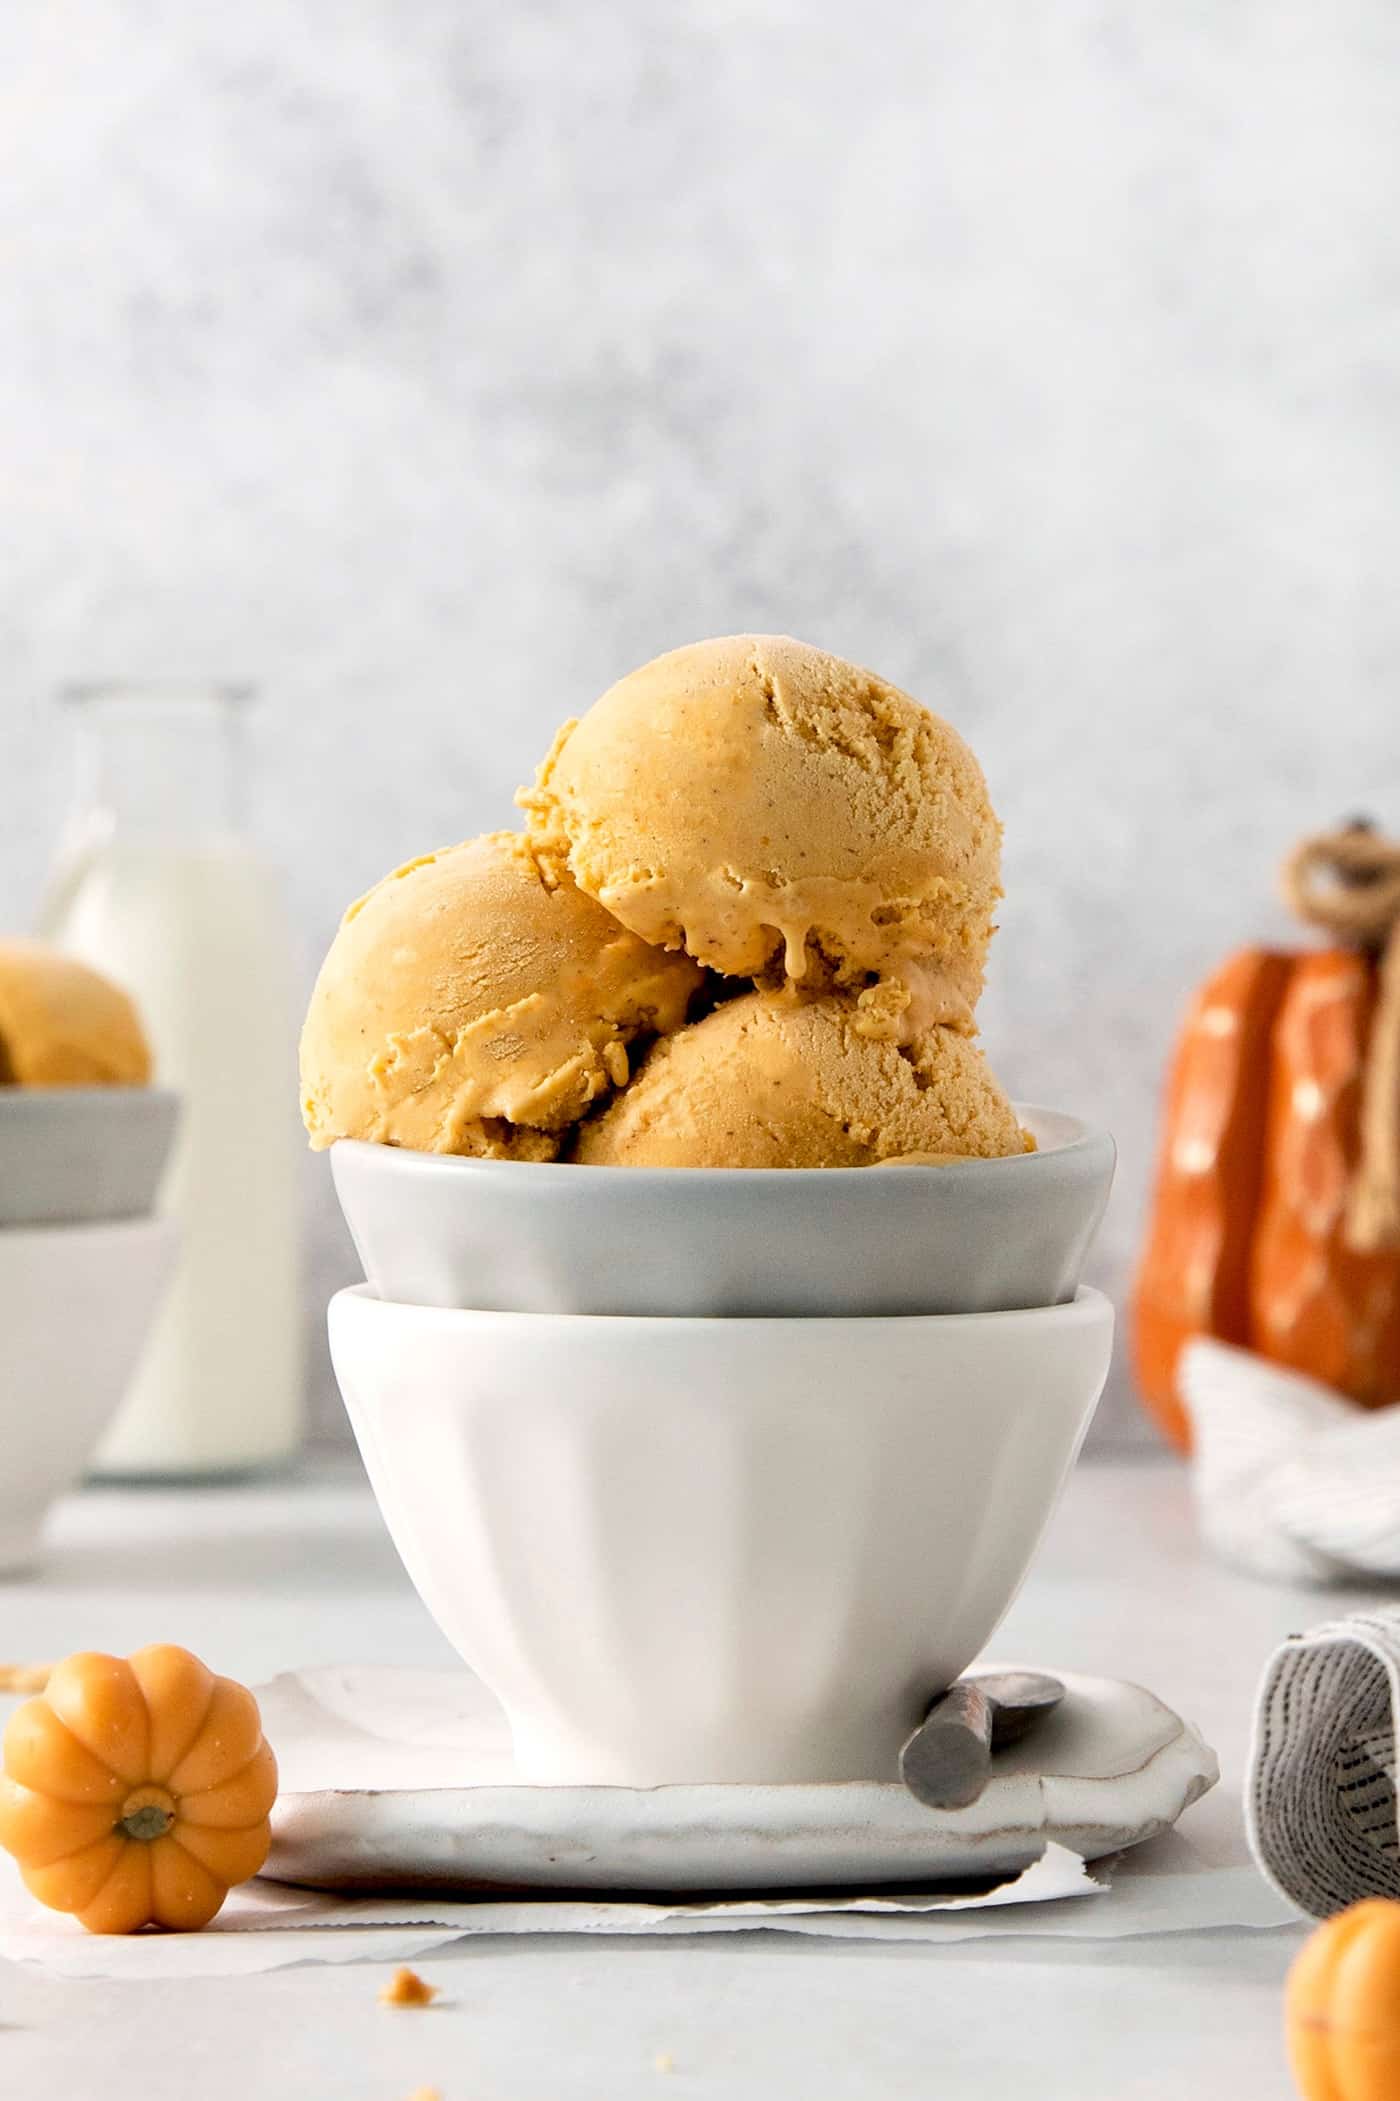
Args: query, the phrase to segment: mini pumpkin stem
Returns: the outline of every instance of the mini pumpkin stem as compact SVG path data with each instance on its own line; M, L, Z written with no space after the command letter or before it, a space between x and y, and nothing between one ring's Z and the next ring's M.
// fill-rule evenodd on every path
M129 1839L144 1842L152 1842L164 1836L175 1822L175 1805L164 1789L145 1788L136 1790L125 1802L116 1830Z
M164 1835L174 1821L172 1813L153 1805L146 1805L122 1820L119 1828L131 1839L150 1842Z

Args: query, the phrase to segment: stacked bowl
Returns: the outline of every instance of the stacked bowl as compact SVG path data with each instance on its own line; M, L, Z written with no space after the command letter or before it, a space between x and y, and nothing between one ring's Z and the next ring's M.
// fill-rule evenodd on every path
M178 1097L138 1081L147 1055L128 1002L93 975L26 942L0 945L0 1272L0 1432L7 1456L0 1470L0 1574L22 1571L37 1558L44 1516L55 1499L79 1479L124 1394L175 1261L175 1227L153 1211L177 1123ZM115 1031L134 1044L131 1058L109 1073L102 1049ZM96 1050L80 1042L87 1021ZM80 1075L100 1076L100 1084L82 1084Z
M349 907L321 970L301 1041L303 1112L313 1145L330 1148L335 1181L369 1281L332 1303L332 1356L373 1484L409 1572L447 1636L504 1704L522 1778L562 1784L894 1780L901 1742L992 1633L1023 1576L1094 1408L1108 1366L1112 1312L1079 1278L1113 1173L1113 1143L1066 1117L1011 1104L977 1044L976 1010L1000 892L1000 828L977 759L953 727L875 674L790 637L730 636L672 651L623 679L559 734L521 802L528 825L418 856Z
M1083 1438L1107 1373L1113 1325L1109 1303L1078 1280L1113 1177L1113 1141L1067 1116L1021 1107L1038 1150L1003 1159L831 1170L625 1169L447 1157L343 1140L332 1148L333 1175L368 1281L332 1301L329 1335L338 1378L381 1509L411 1578L446 1636L505 1706L523 1779L550 1783L817 1782L896 1777L899 1746L937 1693L973 1661L1015 1596Z

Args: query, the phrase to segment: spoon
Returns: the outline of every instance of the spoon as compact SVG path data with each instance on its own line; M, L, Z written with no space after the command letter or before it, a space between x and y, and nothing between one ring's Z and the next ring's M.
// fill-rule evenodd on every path
M979 1798L989 1778L991 1755L1017 1742L1063 1701L1065 1689L1061 1681L1044 1673L1009 1671L962 1679L934 1701L925 1718L901 1748L900 1775L915 1797L931 1808L952 1809L970 1805Z

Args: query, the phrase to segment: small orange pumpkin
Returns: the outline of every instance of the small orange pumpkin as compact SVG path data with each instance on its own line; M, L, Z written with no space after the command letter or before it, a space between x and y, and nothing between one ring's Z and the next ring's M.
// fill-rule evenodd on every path
M54 1668L43 1694L16 1709L5 1730L0 1785L0 1844L16 1857L29 1890L49 1908L74 1914L91 1933L129 1933L149 1924L178 1930L202 1927L218 1912L230 1887L258 1873L267 1855L278 1774L253 1695L179 1647L155 1644L124 1659L97 1653L76 1653Z
M1369 1407L1400 1401L1400 1241L1391 1215L1377 1228L1375 1168L1389 1158L1392 1197L1397 1174L1392 1065L1400 1022L1400 847L1349 831L1305 844L1290 866L1290 896L1315 923L1343 923L1394 927L1384 966L1362 947L1292 953L1249 949L1231 958L1200 989L1179 1039L1168 1084L1156 1189L1134 1295L1133 1344L1137 1388L1171 1441L1187 1450L1190 1428L1177 1389L1177 1361L1184 1343L1197 1333L1218 1337L1310 1374ZM1334 896L1310 889L1318 864L1339 866L1353 885ZM1357 1198L1363 1187L1372 1207L1371 1230L1358 1232Z
M1290 1970L1285 1996L1285 2033L1293 2075L1303 2101L1395 2101L1400 2092L1400 1902L1375 1898L1359 1903L1325 1922L1312 1934Z

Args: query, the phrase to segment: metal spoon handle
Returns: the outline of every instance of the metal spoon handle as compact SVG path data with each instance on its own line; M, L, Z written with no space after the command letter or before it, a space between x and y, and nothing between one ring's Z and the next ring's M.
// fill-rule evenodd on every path
M904 1744L899 1758L902 1780L920 1801L936 1809L960 1808L978 1800L989 1777L994 1704L975 1683L965 1680L957 1683L934 1704L925 1720Z

